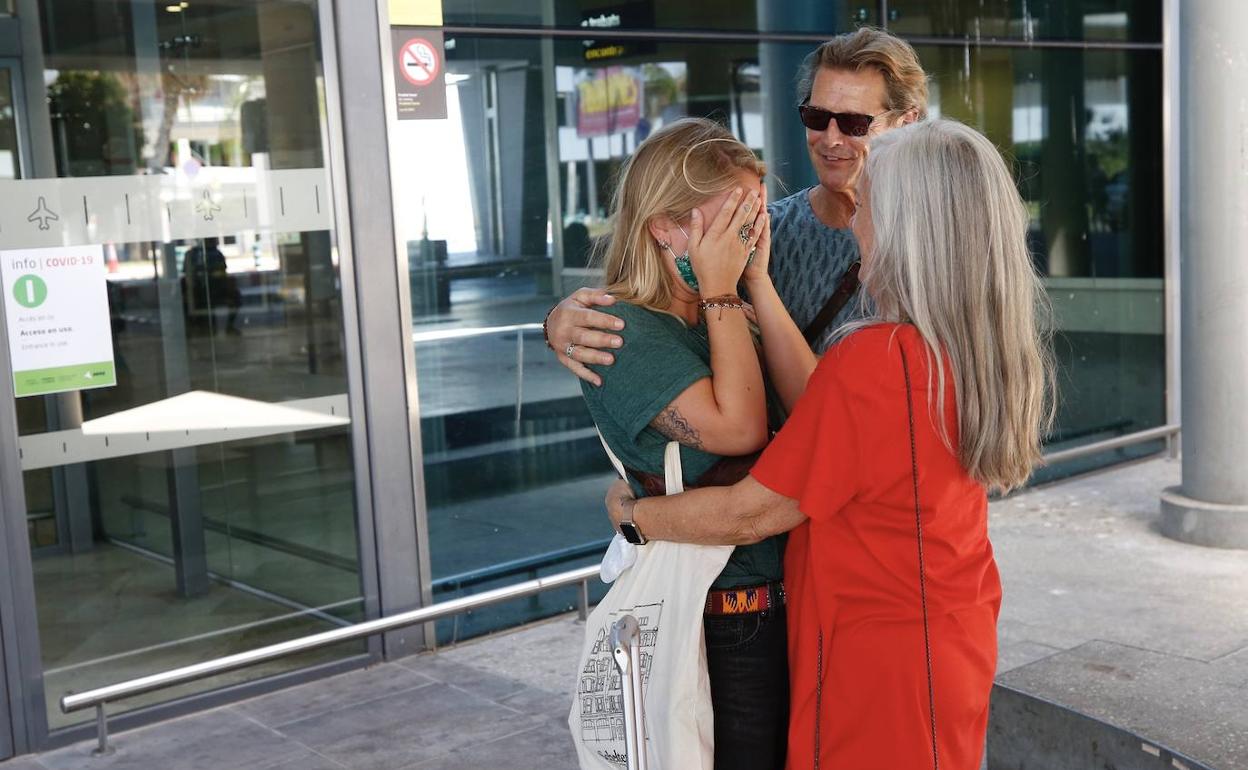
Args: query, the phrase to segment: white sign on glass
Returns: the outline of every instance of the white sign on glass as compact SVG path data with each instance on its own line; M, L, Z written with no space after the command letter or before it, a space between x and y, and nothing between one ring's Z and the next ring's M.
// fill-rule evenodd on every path
M20 397L113 386L116 382L103 247L98 245L6 250L0 252L0 270L3 280L5 316L16 396Z

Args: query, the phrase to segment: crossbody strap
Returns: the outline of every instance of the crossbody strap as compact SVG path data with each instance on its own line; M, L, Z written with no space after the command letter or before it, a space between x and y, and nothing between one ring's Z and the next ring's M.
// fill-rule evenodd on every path
M939 770L934 693L932 654L931 650L928 611L926 600L926 587L922 524L919 497L919 485L915 423L910 373L904 348L900 348L906 387L906 398L909 427L911 463L917 538L920 594L922 611L926 670L927 677L933 761L933 770Z
M828 327L836 316L852 297L859 287L859 273L861 265L861 261L855 261L849 267L832 294L814 318L803 330L803 335L809 345L813 345Z

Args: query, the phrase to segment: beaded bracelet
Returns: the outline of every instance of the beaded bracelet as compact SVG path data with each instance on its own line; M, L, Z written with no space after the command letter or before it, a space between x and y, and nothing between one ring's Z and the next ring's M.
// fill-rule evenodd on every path
M546 345L552 352L556 352L550 341L548 330L548 322L550 317L558 306L559 305L554 305L547 313L542 322L542 329L544 341Z
M708 310L714 308L721 309L718 317L722 319L722 309L745 309L745 303L738 295L732 294L727 294L701 300L698 304L699 310L704 313Z

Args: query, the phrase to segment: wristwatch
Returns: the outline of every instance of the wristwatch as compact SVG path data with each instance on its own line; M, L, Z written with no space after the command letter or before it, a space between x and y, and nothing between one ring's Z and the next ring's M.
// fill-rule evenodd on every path
M643 545L647 543L647 539L641 532L631 517L635 503L631 506L628 512L629 518L622 520L619 524L619 530L627 542L636 545Z

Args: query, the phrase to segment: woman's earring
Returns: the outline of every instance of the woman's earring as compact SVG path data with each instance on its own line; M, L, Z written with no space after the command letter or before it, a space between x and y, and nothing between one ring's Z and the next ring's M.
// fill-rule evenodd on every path
M688 252L675 258L675 263L678 271L684 281L692 290L697 291L699 287L698 281L694 272Z
M692 266L688 251L681 255L676 255L667 241L659 241L659 245L670 253L674 259L678 272L683 280L692 290L697 291L699 287L697 279Z

